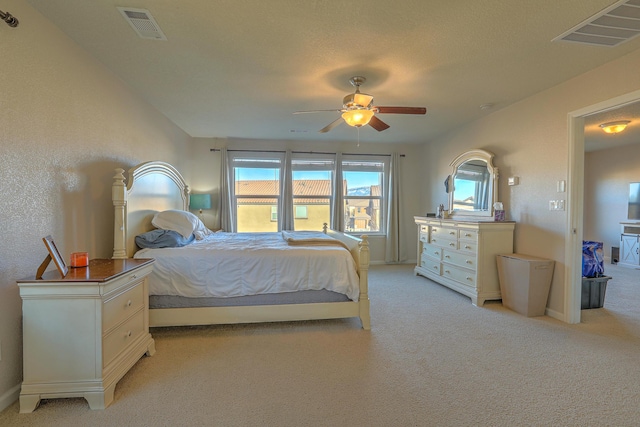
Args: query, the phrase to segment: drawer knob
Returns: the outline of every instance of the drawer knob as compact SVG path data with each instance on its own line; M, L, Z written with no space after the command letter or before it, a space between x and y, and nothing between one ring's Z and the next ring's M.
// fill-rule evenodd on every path
M467 245L465 245L465 249L471 249L471 246Z
M125 339L126 338L130 337L132 333L130 332L132 331L128 331L125 335Z
M437 251L434 252L435 255L439 255L440 253Z
M134 273L132 276L132 279L136 279L137 277L136 273L135 275Z
M469 281L472 281L473 279L473 278L468 276L465 278Z
M453 246L451 247L455 246L455 243L452 242L448 245L451 246Z
M445 273L450 274L450 271L449 270L445 270Z
M467 265L468 264L472 264L472 261L470 260L466 260Z
M127 305L126 303L127 307L130 307L132 305L132 301L130 300L128 300Z
M449 259L451 257L449 255L445 255L445 258Z

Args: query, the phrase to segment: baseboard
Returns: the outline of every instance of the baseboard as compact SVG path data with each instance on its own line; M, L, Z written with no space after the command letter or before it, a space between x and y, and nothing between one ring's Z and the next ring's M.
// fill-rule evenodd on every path
M545 313L548 316L556 319L566 323L566 318L564 314L559 312L555 310L552 310L548 308L546 308Z
M19 397L21 385L20 383L13 387L1 396L0 397L0 412L1 412L8 407L14 403Z

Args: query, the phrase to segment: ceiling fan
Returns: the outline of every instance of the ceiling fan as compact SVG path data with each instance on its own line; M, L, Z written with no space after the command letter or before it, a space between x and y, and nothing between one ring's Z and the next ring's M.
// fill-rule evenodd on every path
M367 79L361 76L354 76L349 79L350 84L356 88L354 93L346 95L343 99L343 108L339 109L323 110L301 111L294 112L294 114L313 113L317 112L332 111L341 112L342 116L318 131L324 133L328 132L339 125L344 121L351 126L358 127L368 125L379 131L383 131L389 128L390 126L378 118L375 114L426 114L426 107L373 106L373 96L360 92L360 87Z

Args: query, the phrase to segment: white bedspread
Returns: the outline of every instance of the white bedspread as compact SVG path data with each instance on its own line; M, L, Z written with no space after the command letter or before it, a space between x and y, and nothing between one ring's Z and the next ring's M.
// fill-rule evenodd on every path
M184 247L179 248L145 249L136 252L134 258L155 258L154 268L149 278L150 295L173 295L189 297L227 297L324 289L344 294L356 302L359 296L359 281L354 260L349 251L341 246L319 245L289 245L280 233L230 233L218 232Z

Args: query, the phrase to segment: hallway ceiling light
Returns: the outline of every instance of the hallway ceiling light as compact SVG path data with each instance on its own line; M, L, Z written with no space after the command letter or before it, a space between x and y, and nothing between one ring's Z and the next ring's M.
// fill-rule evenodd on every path
M604 123L600 125L604 132L612 134L615 134L623 131L627 126L630 122L629 120L624 120L622 121L617 121Z

